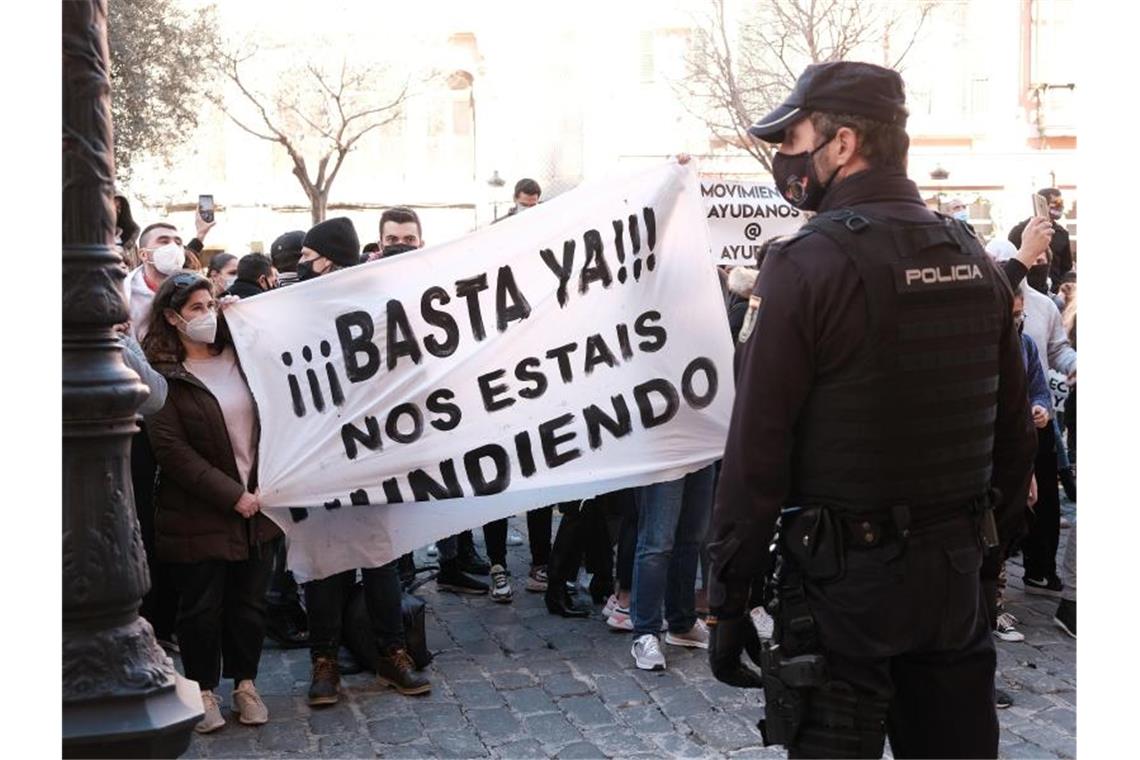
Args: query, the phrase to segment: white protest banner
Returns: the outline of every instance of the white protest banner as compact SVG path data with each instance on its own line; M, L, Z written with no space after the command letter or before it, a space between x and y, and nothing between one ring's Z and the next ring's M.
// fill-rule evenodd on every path
M225 311L260 417L259 478L262 506L289 537L289 565L301 581L381 563L450 534L535 507L679 477L721 457L733 399L732 345L717 275L708 265L708 242L696 174L673 162L614 180L587 185L461 239L340 271L239 302Z
M806 221L803 213L785 200L773 184L719 179L711 176L702 176L700 181L709 229L713 262L718 265L755 265L762 243L771 238L795 233Z

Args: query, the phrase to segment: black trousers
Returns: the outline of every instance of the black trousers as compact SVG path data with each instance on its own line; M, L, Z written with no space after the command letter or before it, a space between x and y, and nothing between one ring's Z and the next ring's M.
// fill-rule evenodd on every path
M350 570L303 584L309 620L310 651L312 656L336 658L341 642L341 635L347 596L355 582L355 570ZM390 646L405 646L401 601L402 590L395 560L380 567L362 569L365 601L373 631L382 652Z
M483 525L483 533L489 561L493 565L500 565L506 568L506 541L508 529L508 520L504 518Z
M1056 574L1056 558L1059 544L1060 524L1057 459L1053 425L1038 430L1038 447L1034 470L1037 483L1038 501L1028 518L1029 530L1022 547L1024 554L1024 571L1026 577L1050 579Z
M889 736L894 757L995 758L998 750L998 724L994 699L996 654L979 577L983 554L975 521L965 516L933 529L914 530L903 546L891 541L870 549L847 548L841 578L830 582L805 582L806 604L814 618L828 673L825 685L807 691L805 713L799 734L788 746L788 757L881 758L885 736Z
M259 555L243 561L209 561L169 564L180 594L177 613L176 628L186 678L197 681L202 690L214 690L222 676L238 681L256 678L265 632L266 594L272 559L266 546Z
M1068 452L1071 465L1076 464L1077 438L1077 388L1073 387L1065 402L1064 411L1064 426L1066 430Z
M527 514L527 525L532 567L540 567L549 565L552 543L553 506L548 506L530 510Z
M635 500L631 500L623 506L623 511L618 539L616 577L621 589L627 592L632 589L633 568L635 559L638 528L638 512Z
M131 470L136 512L146 556L150 580L150 589L143 598L139 614L149 622L154 630L156 638L168 641L173 637L178 609L178 593L169 563L158 562L155 550L155 527L154 488L157 466L145 429L133 435L131 447Z
M285 538L281 536L272 542L272 569L267 598L271 612L286 615L296 611L300 604L298 587L287 567L287 556Z
M612 552L601 502L591 499L584 502L566 502L559 505L562 518L553 544L548 571L549 584L576 580L581 560L585 554L586 565L595 575L612 576Z

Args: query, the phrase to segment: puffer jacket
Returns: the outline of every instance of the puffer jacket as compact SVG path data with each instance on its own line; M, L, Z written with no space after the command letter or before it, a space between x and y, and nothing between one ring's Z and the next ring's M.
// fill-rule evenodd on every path
M218 402L204 384L177 362L156 362L153 367L168 380L168 394L164 407L148 419L147 430L158 466L155 491L156 552L160 560L170 562L195 562L209 560L241 561L262 550L260 545L281 535L281 530L261 512L247 520L233 508L243 492L257 490L257 460L255 452L248 484L241 483L225 422ZM261 432L256 425L254 439L254 452Z

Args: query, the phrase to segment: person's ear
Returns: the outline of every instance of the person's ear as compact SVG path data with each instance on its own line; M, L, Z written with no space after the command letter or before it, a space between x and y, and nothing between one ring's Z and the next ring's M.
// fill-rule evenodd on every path
M163 316L169 325L177 327L181 318L172 308L167 308L163 310Z
M855 154L858 144L858 137L854 130L848 127L844 126L839 128L835 136L836 150L835 156L837 165L841 167L851 161Z

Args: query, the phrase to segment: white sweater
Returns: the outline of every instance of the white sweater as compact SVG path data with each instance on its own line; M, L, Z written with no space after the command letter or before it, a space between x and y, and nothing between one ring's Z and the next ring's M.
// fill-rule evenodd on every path
M1021 289L1024 297L1025 322L1024 333L1032 338L1037 347L1043 370L1047 375L1050 368L1066 375L1070 374L1076 370L1077 353L1069 343L1060 312L1052 300L1024 283Z

